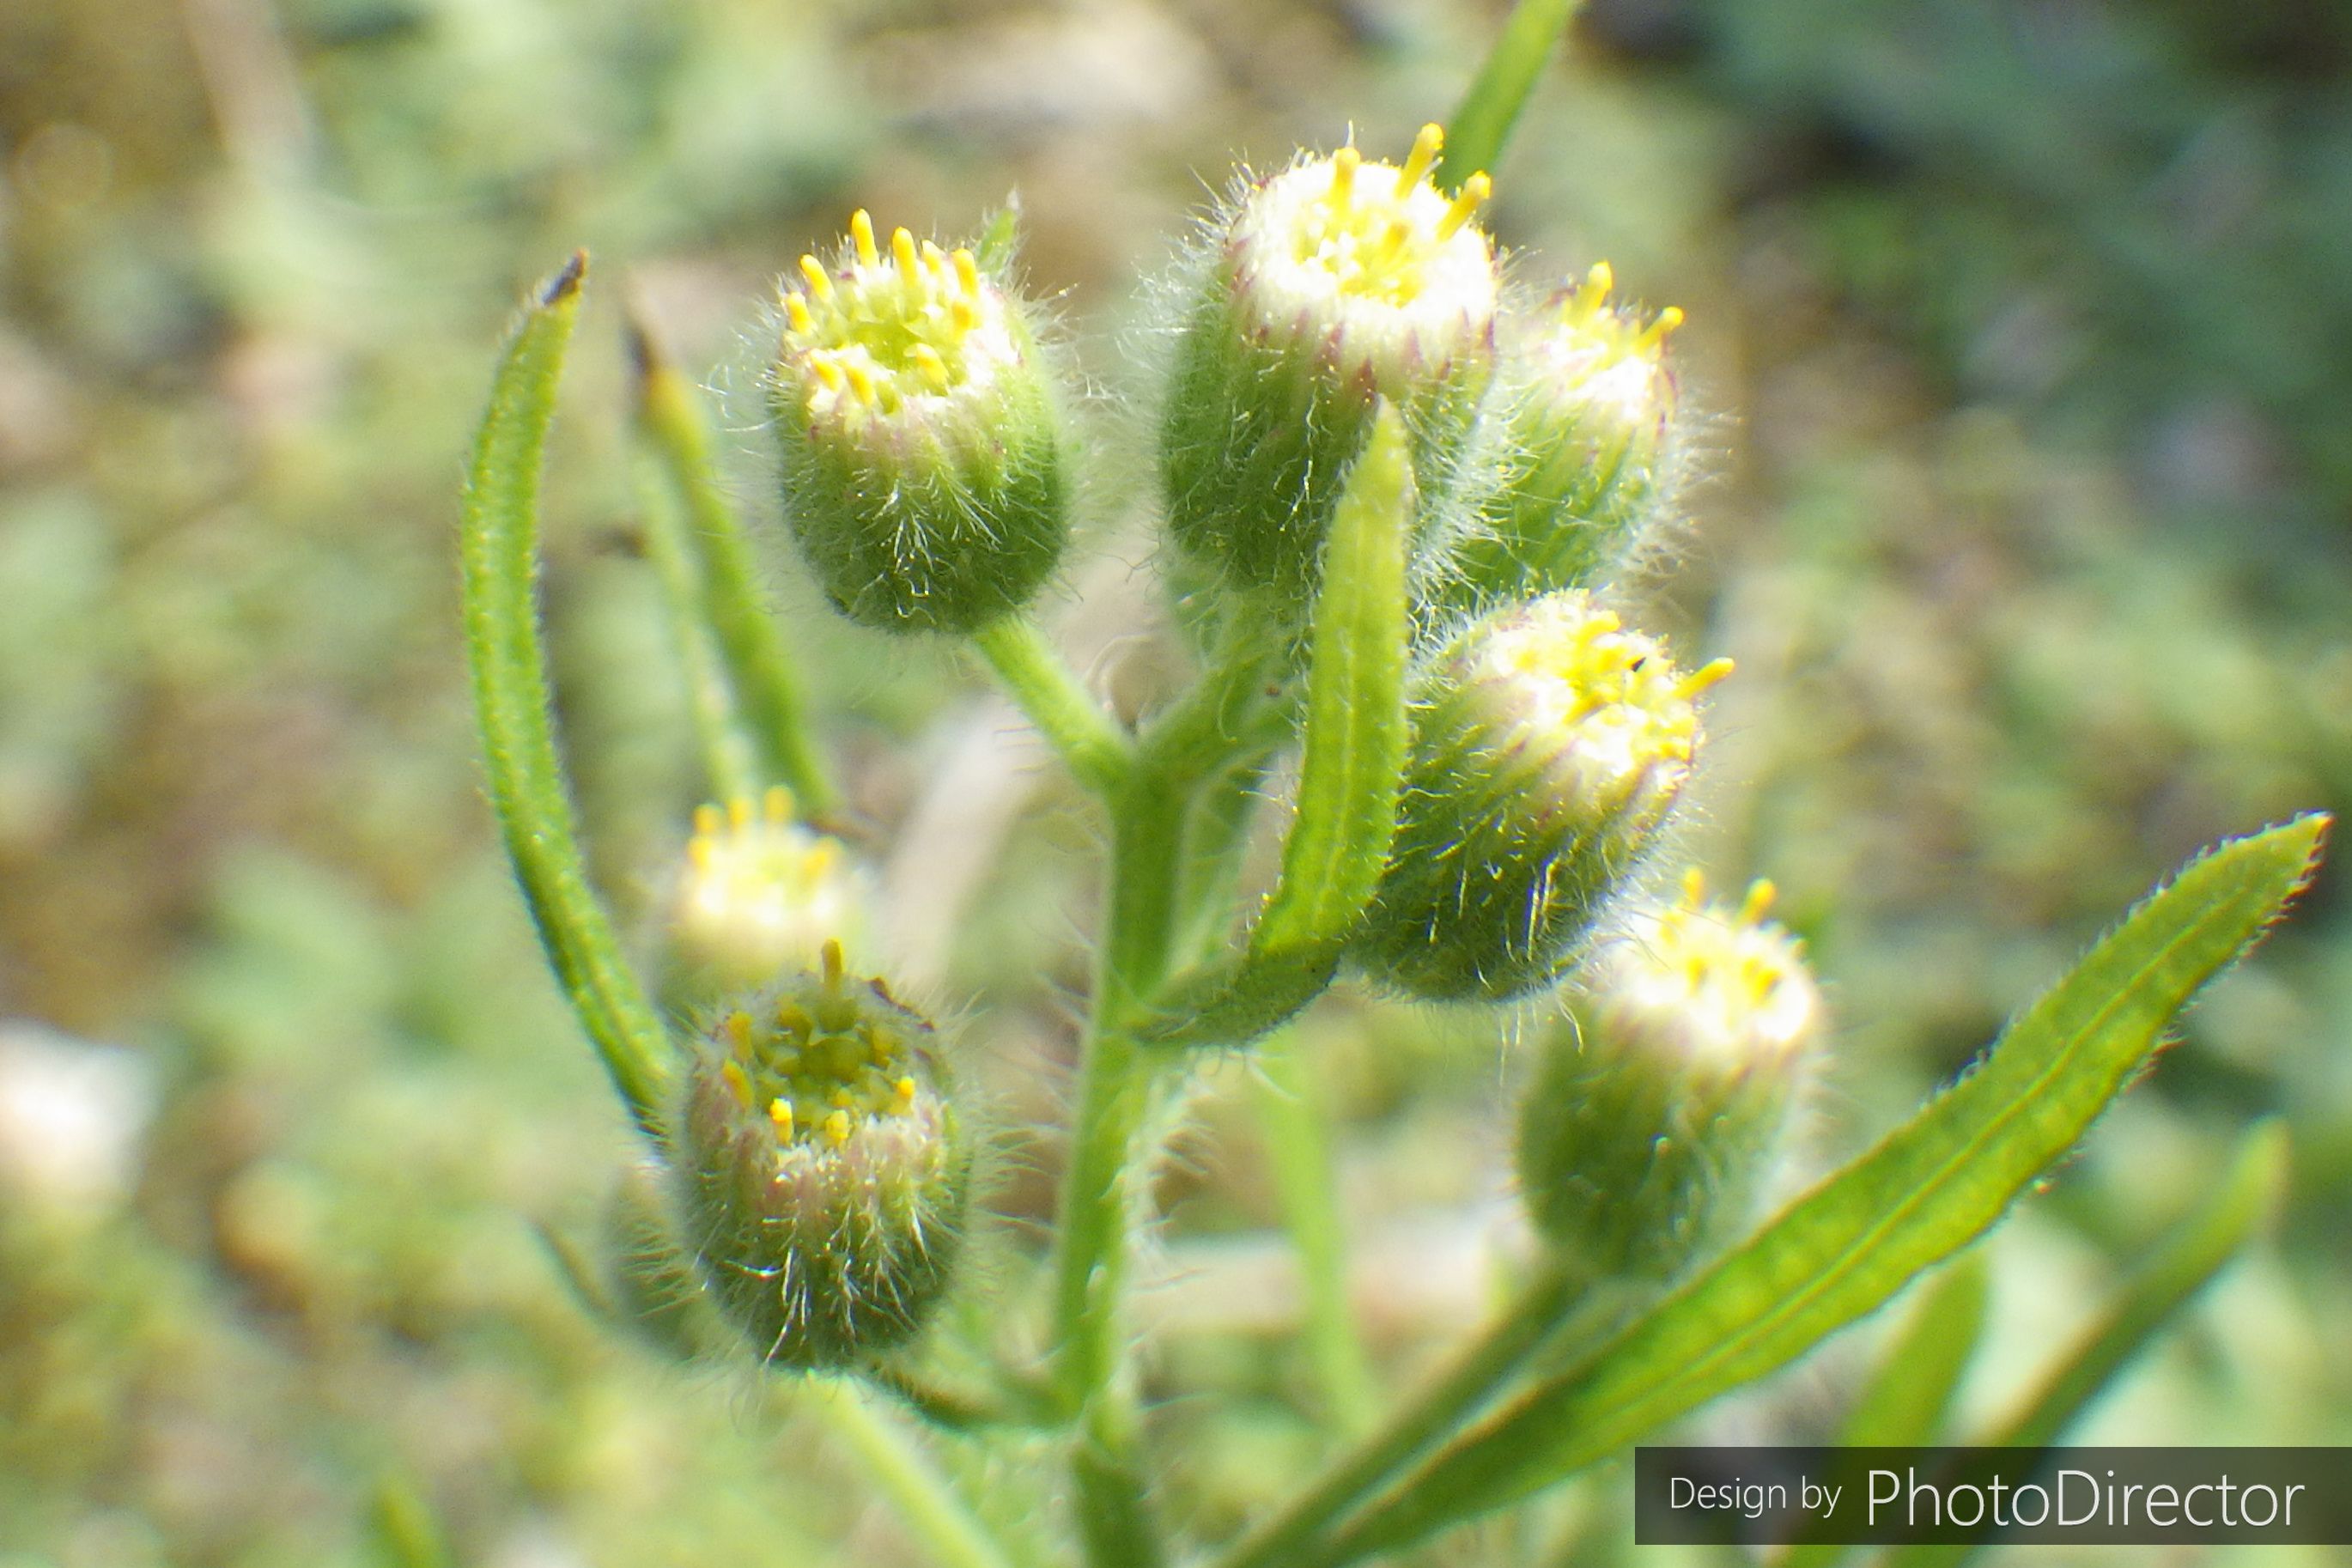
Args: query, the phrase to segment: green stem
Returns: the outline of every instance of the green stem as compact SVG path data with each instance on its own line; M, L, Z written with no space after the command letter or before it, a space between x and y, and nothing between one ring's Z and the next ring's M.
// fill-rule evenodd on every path
M1168 967L1185 797L1149 774L1136 774L1114 798L1109 907L1093 1012L1086 1046L1063 1204L1055 1300L1055 1385L1063 1408L1081 1421L1073 1473L1082 1529L1097 1568L1143 1568L1162 1555L1145 1505L1134 1391L1119 1380L1123 1340L1119 1310L1128 1264L1127 1237L1133 1210L1146 1199L1153 1158L1146 1138L1156 1058L1140 1050L1131 1033Z
M1486 1404L1535 1352L1558 1334L1582 1331L1587 1322L1569 1328L1562 1321L1590 1282L1584 1273L1548 1258L1506 1313L1464 1351L1444 1373L1389 1417L1380 1429L1341 1456L1305 1492L1215 1562L1214 1568L1305 1568L1320 1562L1318 1536L1420 1455L1442 1441Z
M1378 1412L1371 1375L1349 1307L1346 1279L1346 1247L1323 1106L1306 1069L1296 1031L1281 1030L1259 1042L1254 1058L1259 1071L1255 1100L1259 1125L1268 1149L1281 1212L1303 1272L1306 1340L1330 1422L1341 1436L1355 1437L1370 1428Z
M707 429L688 383L666 359L643 324L632 322L632 344L638 373L636 417L639 433L660 465L685 514L684 540L694 552L700 599L698 620L708 626L723 659L736 704L756 742L763 773L793 789L805 816L823 816L837 807L838 799L813 737L796 673L777 625L761 598L749 540L719 483Z
M1555 44L1578 10L1580 0L1518 0L1476 77L1447 126L1444 143L1434 177L1441 189L1456 190L1475 173L1493 170Z
M1124 731L1087 690L1032 619L1016 612L985 625L972 635L973 643L1025 716L1084 784L1100 794L1116 790L1127 777L1134 749Z
M811 1384L817 1397L810 1402L823 1415L833 1433L852 1448L895 1506L899 1519L944 1568L1015 1568L1015 1559L955 1492L914 1436L876 1404L874 1396L850 1379Z
M588 880L555 743L545 658L534 596L541 465L562 362L577 313L586 255L580 252L533 303L504 351L469 467L461 531L461 589L466 638L491 796L507 850L551 963L632 1116L652 1131L668 1072L669 1042L659 1018L625 958L608 916Z

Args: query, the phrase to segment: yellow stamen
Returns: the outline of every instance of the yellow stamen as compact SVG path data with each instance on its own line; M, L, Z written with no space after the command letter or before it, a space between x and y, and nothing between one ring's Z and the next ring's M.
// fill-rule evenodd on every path
M781 1000L778 1005L776 1016L779 1027L796 1037L805 1037L814 1032L814 1022L805 1011L788 1000Z
M717 846L711 838L698 836L689 840L688 850L690 863L697 871L708 872L716 853Z
M1682 876L1681 889L1684 906L1688 909L1696 910L1704 902L1706 879L1704 870L1696 865L1685 869Z
M900 1077L894 1085L894 1096L898 1109L902 1112L911 1109L917 1091L917 1085L913 1077Z
M1610 263L1604 259L1596 262L1588 274L1586 283L1592 296L1591 303L1596 306L1614 288L1613 270Z
M786 296L786 307L791 328L794 332L805 334L813 331L813 321L805 299L796 292Z
M950 373L944 361L929 344L918 342L909 350L909 356L927 379L941 391L947 390L950 384Z
M1759 879L1751 884L1743 900L1739 913L1740 921L1746 924L1754 924L1762 920L1777 897L1777 888L1770 879Z
M712 803L697 806L694 815L695 830L699 836L715 837L721 831L723 825L723 816L719 807Z
M752 1020L748 1013L738 1010L728 1015L722 1026L731 1049L738 1052L748 1051L751 1040ZM747 1089L745 1097L747 1105L749 1100Z
M1727 658L1719 658L1685 675L1677 685L1677 694L1686 699L1699 695L1734 672L1734 661Z
M860 267L872 268L878 266L879 257L870 214L861 207L853 213L850 222L850 230L856 258Z
M746 1074L739 1063L730 1058L722 1063L720 1072L722 1081L740 1107L748 1110L752 1103L751 1089Z
M823 982L829 991L838 986L844 975L845 963L842 947L837 940L829 939L823 943L820 955Z
M1685 320L1685 313L1680 308L1671 306L1664 308L1653 321L1639 333L1633 344L1636 352L1647 352L1656 349Z
M845 1110L835 1110L826 1116L823 1124L825 1137L832 1145L837 1148L846 1143L850 1136L851 1127L850 1119Z
M914 240L909 231L902 226L894 229L891 238L894 263L902 279L910 282L919 281L918 255Z
M782 1098L772 1099L767 1110L779 1142L791 1142L795 1133L794 1110L791 1101Z
M839 394L845 384L845 378L839 363L827 356L813 356L810 362L811 369L828 390Z
M746 796L735 796L727 803L727 813L730 825L733 829L740 833L751 825L753 814L753 803Z
M767 790L763 797L764 815L770 823L779 825L789 823L793 819L794 805L793 796L787 787L774 784Z
M860 403L869 406L875 405L878 400L878 389L871 374L865 365L856 361L849 361L844 368L853 392Z
M960 248L953 253L952 261L960 290L966 299L975 301L980 298L981 283L974 254L969 248Z
M920 243L923 265L934 277L944 277L949 266L946 254L935 242L927 239Z
M950 309L950 319L959 333L969 333L977 328L980 317L977 310L968 299L960 297L952 302Z
M1360 152L1351 142L1333 153L1329 199L1338 205L1346 205L1350 199L1353 179L1362 161Z
M814 296L821 300L830 300L834 292L833 279L814 255L803 255L798 265Z
M1465 183L1437 226L1436 236L1440 241L1448 240L1464 226L1480 205L1492 196L1492 184L1489 177L1484 171L1473 174Z
M1411 153L1400 174L1396 188L1398 196L1404 195L1422 181L1433 164L1444 145L1443 128L1434 122L1424 125L1417 135Z

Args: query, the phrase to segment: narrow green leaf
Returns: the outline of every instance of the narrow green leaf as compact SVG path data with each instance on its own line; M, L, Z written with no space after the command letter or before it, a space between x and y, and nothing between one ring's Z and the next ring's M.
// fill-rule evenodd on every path
M1408 645L1406 541L1415 503L1409 442L1401 416L1384 405L1335 510L1312 620L1299 790L1277 883L1241 958L1181 979L1142 1035L1153 1045L1240 1044L1276 1027L1315 999L1336 973L1342 946L1375 888L1395 829L1398 789L1410 732L1403 699Z
M1494 169L1553 47L1576 13L1580 0L1518 0L1490 53L1449 123L1435 178L1442 189L1457 190L1473 174Z
M668 1064L667 1038L638 980L627 966L607 915L587 879L555 744L544 656L534 597L540 469L564 353L574 324L587 258L581 252L531 304L503 353L471 460L462 509L461 575L465 631L491 795L509 855L551 963L628 1109L643 1127L652 1128Z
M1933 1446L1942 1438L1950 1406L1982 1331L1989 1298L1988 1268L1981 1254L1970 1251L1948 1265L1922 1298L1900 1333L1895 1336L1840 1433L1838 1444L1847 1449ZM1850 1553L1851 1547L1803 1540L1781 1558L1778 1568L1828 1568ZM1827 1479L1826 1485L1860 1484L1861 1466Z
M2168 1023L2198 989L2257 938L2311 873L2327 819L2313 815L2204 854L2141 906L2012 1026L1974 1069L1870 1152L1820 1184L1767 1228L1668 1298L1581 1365L1538 1383L1453 1444L1306 1560L1320 1566L1395 1549L1450 1524L1522 1499L1730 1390L1773 1372L1893 1296L1914 1275L1975 1239L2074 1143L2157 1053Z
M1279 882L1252 936L1253 952L1270 955L1339 943L1356 922L1377 883L1395 828L1398 786L1409 738L1403 697L1407 652L1406 544L1415 503L1409 439L1402 416L1385 405L1335 508L1314 614L1297 812L1285 847Z
M692 616L718 650L734 707L758 751L761 783L781 783L793 790L804 815L820 816L835 808L837 797L813 736L798 674L775 619L761 595L751 542L718 478L707 427L691 387L641 322L632 322L631 343L636 369L636 429L640 440L657 466L684 520L677 540L690 553L682 583L699 595Z

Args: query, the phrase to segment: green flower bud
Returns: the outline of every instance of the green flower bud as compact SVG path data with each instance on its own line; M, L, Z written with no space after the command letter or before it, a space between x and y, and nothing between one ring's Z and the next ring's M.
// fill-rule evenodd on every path
M818 965L824 944L835 940L855 950L863 913L863 893L842 841L796 822L791 792L776 786L757 805L748 798L698 808L685 869L672 900L669 933L672 956L695 990L726 994L750 989Z
M851 247L835 269L803 256L804 289L789 293L772 394L788 517L804 556L833 603L853 620L885 630L967 632L1026 602L1055 567L1068 532L1068 483L1061 414L1024 303L980 269L971 250L948 253L897 229L887 258L878 250L868 215L853 215Z
M1589 582L1621 553L1665 487L1677 386L1664 360L1664 342L1684 317L1675 307L1647 317L1606 301L1613 279L1606 262L1595 265L1584 284L1563 292L1547 321L1519 344L1500 400L1506 408L1501 469L1495 485L1479 497L1476 517L1454 553L1446 599L1464 605L1522 599Z
M1706 902L1695 871L1678 906L1634 914L1621 935L1599 946L1571 993L1570 1015L1544 1044L1542 1065L1521 1109L1519 1181L1538 1233L1600 1274L1662 1279L1675 1275L1746 1223L1822 1032L1822 1004L1794 937L1762 919L1772 888L1759 881L1739 909Z
M1491 375L1498 280L1491 246L1470 218L1491 188L1482 173L1449 199L1427 181L1443 136L1426 126L1403 168L1364 161L1353 146L1297 164L1247 192L1225 227L1203 289L1184 325L1161 425L1160 458L1170 530L1182 549L1216 568L1232 587L1267 589L1296 605L1311 594L1323 540L1348 472L1370 430L1377 398L1398 406L1414 437L1416 469L1427 494L1445 489Z
M1727 660L1682 675L1654 639L1622 628L1618 617L1574 590L1496 613L1463 633L1422 680L1391 853L1354 947L1366 973L1423 999L1503 999L1549 983L1567 965L1598 908L1646 847L1689 773L1698 733L1695 697L1730 670Z
M826 944L819 972L803 973L724 1013L698 1046L672 1124L680 1232L692 1242L698 1275L720 1314L774 1365L799 1370L842 1366L908 1340L943 1293L961 1245L971 1159L970 1143L941 1085L929 1025L892 998L880 982L846 976L838 944Z

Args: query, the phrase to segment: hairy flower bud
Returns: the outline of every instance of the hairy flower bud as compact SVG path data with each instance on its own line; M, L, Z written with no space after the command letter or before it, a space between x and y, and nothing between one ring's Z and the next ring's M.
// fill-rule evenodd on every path
M837 944L825 945L820 966L722 1013L695 1052L672 1131L682 1235L690 1239L701 1281L719 1312L774 1365L802 1370L843 1365L907 1341L942 1295L961 1247L971 1164L970 1144L940 1082L929 1025L891 997L880 981L848 977Z
M772 394L788 517L804 556L834 604L854 620L886 630L968 632L1026 601L1055 567L1068 532L1068 485L1062 417L1024 303L981 269L970 249L949 253L898 228L885 255L864 210L853 216L851 245L835 268L803 256L801 289L789 293Z
M1161 424L1160 456L1170 529L1180 545L1238 587L1268 589L1298 603L1313 589L1321 545L1346 475L1370 430L1376 398L1395 404L1414 437L1416 469L1426 491L1444 487L1491 374L1498 280L1491 245L1470 218L1490 190L1483 173L1449 198L1427 181L1442 136L1427 126L1402 168L1364 160L1353 146L1297 164L1248 191L1224 228L1203 289L1185 323Z
M697 986L724 993L749 989L817 965L825 942L837 941L855 950L862 916L861 890L841 841L795 821L791 792L776 786L756 805L747 797L698 809L684 870L671 905L670 946L678 966Z
M1677 386L1664 360L1664 341L1684 317L1672 307L1647 317L1607 300L1613 277L1606 262L1596 265L1584 283L1562 293L1546 321L1519 344L1498 399L1505 410L1502 465L1496 483L1480 496L1475 521L1454 552L1447 596L1467 605L1521 599L1587 583L1617 556L1661 494L1666 475Z
M1794 937L1762 918L1772 896L1769 883L1755 883L1740 908L1706 902L1696 872L1690 873L1679 905L1635 913L1621 934L1598 947L1570 994L1570 1014L1545 1044L1542 1064L1522 1108L1518 1157L1521 1185L1536 1228L1550 1242L1601 1274L1671 1277L1745 1222L1822 1030L1822 1004Z
M1359 963L1370 974L1427 1000L1502 999L1549 983L1565 967L1598 908L1648 845L1690 772L1698 732L1696 696L1730 669L1723 659L1683 675L1654 639L1622 628L1618 617L1573 590L1493 614L1461 635L1422 681L1391 857L1355 944Z

